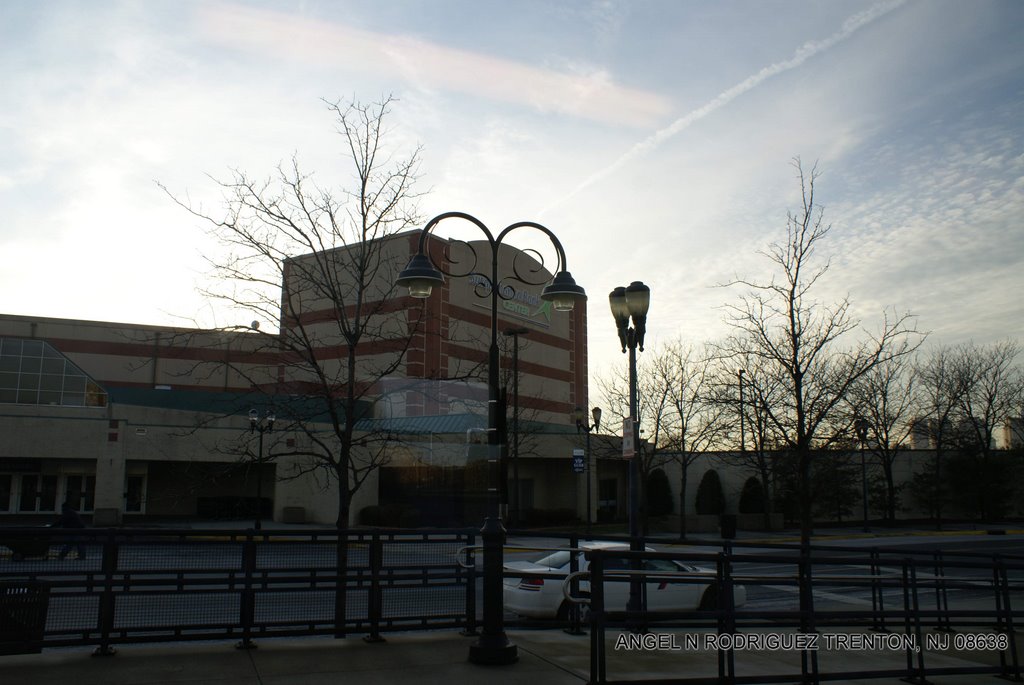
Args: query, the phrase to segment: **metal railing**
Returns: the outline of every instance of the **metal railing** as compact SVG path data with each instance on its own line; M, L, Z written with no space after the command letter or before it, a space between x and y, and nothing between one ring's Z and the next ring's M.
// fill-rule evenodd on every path
M586 609L590 640L590 683L615 684L642 682L687 683L753 683L896 678L922 683L939 676L991 674L1017 681L1022 680L1015 631L1024 616L1024 560L980 555L931 553L917 555L851 548L777 548L764 553L736 552L727 544L721 553L636 552L594 549L584 550L588 569L570 575L562 582L565 596ZM658 649L650 634L670 636L673 648L716 653L717 668L714 672L667 675L663 678L630 678L626 667L619 678L610 677L621 642ZM713 607L664 610L649 606L637 617L609 604L608 591L638 575L646 585L683 584L708 585L717 596ZM791 652L793 665L785 672L752 674L751 668L737 669L737 662L759 651ZM671 574L649 571L607 570L610 559L619 563L667 560L703 566L705 573ZM866 667L850 670L833 654L854 649L879 649L902 656L902 663L868 657L859 662ZM992 659L955 662L935 657L946 651L988 652ZM571 592L570 585L588 582L588 598ZM772 607L755 598L775 595ZM734 606L735 597L746 597L746 604ZM760 573L743 570L756 565Z
M376 641L387 631L454 628L472 633L476 626L476 570L468 554L476 539L475 531L436 530L339 532L335 530L177 530L89 529L78 531L39 528L0 529L0 554L0 594L0 617L15 605L3 598L12 597L24 604L23 588L45 588L48 601L38 647L96 645L98 653L109 653L115 644L190 640L237 639L240 646L250 646L254 639L279 636L363 634Z

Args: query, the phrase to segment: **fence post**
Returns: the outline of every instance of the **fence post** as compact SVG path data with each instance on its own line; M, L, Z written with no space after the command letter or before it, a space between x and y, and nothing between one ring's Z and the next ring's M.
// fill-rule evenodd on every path
M802 633L817 632L814 623L813 581L809 544L802 544L798 566L798 580L800 615L800 629ZM819 683L817 650L801 650L801 669L804 682Z
M347 637L347 593L349 573L349 534L347 530L336 530L336 547L335 551L336 561L335 604L335 613L334 617L335 623L334 638L343 638Z
M937 550L934 554L936 589L936 605L938 613L936 631L947 632L952 632L952 626L949 615L948 595L945 578L944 567L944 559L942 550Z
M880 632L888 632L885 622L884 599L884 584L881 577L880 556L878 548L872 548L870 555L870 573L872 580L871 584L873 623L872 630Z
M235 645L237 649L253 649L257 646L252 642L251 637L255 613L255 597L254 578L256 566L256 543L251 530L246 533L242 546L243 589L240 598L240 620L242 631L242 640Z
M101 571L103 578L103 591L100 598L98 620L100 632L100 645L93 651L93 656L113 656L117 650L111 646L110 639L114 628L116 595L114 589L114 577L118 564L118 546L113 529L107 529L104 538L102 556Z
M996 585L997 630L1002 632L1007 636L1008 644L1008 649L1000 652L1001 677L1018 682L1022 679L1017 653L1012 611L1010 600L1009 582L1005 564L999 555L994 555L993 563ZM1009 651L1012 665L1007 663L1006 652Z
M591 636L590 663L590 678L589 683L593 685L607 682L604 625L605 618L603 553L598 549L587 553L590 558L589 566L590 576L590 632Z
M913 559L905 558L903 562L905 634L909 636L913 635L919 648L917 652L917 666L914 665L914 651L909 645L906 651L907 669L907 681L921 683L928 682L925 675L924 650L921 641L922 636L919 609L919 602L915 563Z
M716 596L715 604L717 631L720 638L724 633L731 635L735 633L734 627L733 604L730 562L731 545L725 543L716 561L716 580L715 584ZM717 650L718 678L722 681L728 683L734 682L735 675L734 668L734 652L732 647L723 650L721 638Z
M380 626L383 604L381 576L383 564L383 541L380 534L376 532L372 536L369 549L370 586L368 592L367 604L371 631L369 635L363 637L364 641L370 643L386 641L380 634Z
M477 621L476 596L476 581L477 575L474 549L475 543L475 531L471 531L466 534L465 560L466 580L466 626L462 632L463 636L474 636L478 634L476 628Z
M569 625L563 630L567 633L573 635L580 635L585 634L581 626L580 605L571 601L569 604ZM570 575L572 579L570 582L570 595L575 598L579 596L579 584L578 577L575 576L579 569L579 555L574 551L570 551ZM569 544L570 550L576 550L579 546L579 535L574 533L569 536Z

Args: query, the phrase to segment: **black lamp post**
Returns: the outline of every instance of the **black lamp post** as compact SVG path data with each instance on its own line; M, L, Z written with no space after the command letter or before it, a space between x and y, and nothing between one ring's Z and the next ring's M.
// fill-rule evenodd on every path
M629 406L634 444L639 441L636 353L637 349L643 352L643 342L646 329L646 319L650 303L650 288L641 282L633 282L627 287L617 287L609 295L610 308L614 318L623 353L629 352ZM643 552L643 545L640 536L638 508L639 504L639 458L635 452L629 463L629 522L630 550ZM634 576L631 581L627 611L635 616L641 609L641 581ZM628 327L631 319L634 327Z
M504 335L513 338L513 425L512 432L513 436L512 447L513 484L512 508L509 516L510 526L519 524L520 510L519 459L519 373L518 369L519 355L519 336L529 334L530 330L526 328L513 328L504 331Z
M259 432L257 467L257 501L255 525L255 529L260 530L262 526L262 484L263 476L262 472L263 458L263 434L272 432L276 417L272 411L268 411L262 419L255 408L249 411L250 433Z
M477 275L489 285L491 317L488 384L489 398L488 429L489 461L492 474L487 517L481 530L483 546L483 618L481 636L470 648L469 661L485 665L499 665L512 663L518 659L517 648L508 638L504 630L502 590L504 528L500 516L499 500L501 465L504 436L499 435L499 357L497 341L499 297L505 297L498 271L499 249L507 235L517 228L528 227L541 231L549 238L556 251L558 261L553 279L542 290L541 299L551 302L555 311L571 311L577 301L585 301L585 290L576 284L566 267L565 253L560 243L550 229L533 222L518 222L505 227L496 237L480 220L463 212L449 212L433 217L422 230L417 251L397 279L397 285L408 287L411 297L428 298L433 286L444 284L444 275L433 263L426 250L427 237L444 219L457 218L470 222L485 234L491 250L491 266L489 274L473 271L449 276ZM524 284L535 284L519 273L513 260L513 275L508 278Z
M868 522L868 508L865 453L867 437L869 428L869 422L863 418L859 417L855 419L854 426L860 445L860 450L862 473L862 490L863 532L870 532Z
M576 407L573 414L578 433L582 431L586 433L585 444L585 454L586 500L586 533L589 537L591 532L592 514L592 488L591 484L592 478L590 435L592 431L599 429L602 410L599 406L592 409L593 424L589 424L589 420L582 408Z

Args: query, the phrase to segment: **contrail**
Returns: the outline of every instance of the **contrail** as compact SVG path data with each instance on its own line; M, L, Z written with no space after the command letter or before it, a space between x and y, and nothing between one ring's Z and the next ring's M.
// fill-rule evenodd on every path
M543 210L541 215L567 201L584 190L607 177L632 160L658 147L668 139L772 77L796 68L812 57L825 51L846 39L862 27L891 12L903 4L906 0L889 0L874 5L864 11L847 18L840 30L823 40L807 42L796 50L790 59L767 66L748 78L726 90L702 106L690 112L637 144L608 166L593 174L568 194Z

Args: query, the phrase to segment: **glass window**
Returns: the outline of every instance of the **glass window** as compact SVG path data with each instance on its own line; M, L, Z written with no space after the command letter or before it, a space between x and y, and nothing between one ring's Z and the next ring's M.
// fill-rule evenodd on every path
M47 374L64 374L64 358L56 359L52 358L44 358L42 361L42 373Z
M21 353L23 358L27 358L32 357L37 358L42 357L43 349L43 342L38 340L22 340L22 351Z
M58 479L56 475L45 475L41 477L41 487L39 501L39 511L57 511L57 491Z
M0 354L6 356L21 357L21 339L0 339Z
M84 393L86 388L87 380L85 377L73 376L69 376L65 375L63 379L63 389L65 393Z
M22 475L19 502L19 511L26 512L31 512L36 510L36 503L38 496L37 487L38 489L38 476L34 475Z
M88 512L93 510L94 502L95 476L89 475L66 475L65 480L64 501L68 502L77 510L81 512Z
M11 511L12 504L11 500L13 480L13 476L9 474L0 474L0 512L6 512Z
M62 397L60 391L40 391L38 397L38 404L43 405L60 405Z
M0 403L13 403L103 407L107 405L107 395L103 389L53 347L44 341L0 338Z
M143 506L145 487L145 477L140 475L130 475L126 477L125 512L142 512Z
M555 569L561 568L569 563L569 551L556 551L556 552L549 554L534 562L537 565Z

